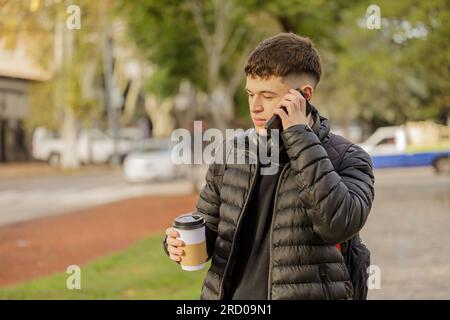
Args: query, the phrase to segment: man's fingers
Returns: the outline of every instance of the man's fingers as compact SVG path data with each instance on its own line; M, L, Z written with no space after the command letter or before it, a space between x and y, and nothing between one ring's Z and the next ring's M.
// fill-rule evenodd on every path
M289 115L293 115L296 111L296 107L294 102L290 101L285 101L282 103L282 107L283 106L286 108L288 116Z
M286 112L281 108L275 108L274 110L274 114L278 115L281 119L288 119L288 116Z
M295 89L291 89L290 88L289 93L299 97L300 99L300 100L304 99L303 95L297 90Z
M289 101L298 102L296 101L300 102L305 100L301 94L297 91L295 91L296 93L297 94L289 93L285 95L285 99Z
M294 101L295 103L295 107L299 107L299 108L304 114L306 111L306 101L304 97L298 91L294 89L291 89L290 92L294 91L293 92L286 95L287 96L289 101Z
M177 256L182 256L184 254L184 250L176 247L172 246L169 245L167 249L168 249L169 253L174 255Z
M171 228L167 228L165 234L170 237L176 238L179 237L179 233L175 230Z
M305 101L305 97L297 90L295 89L291 89L290 88L289 93L299 98L300 101Z
M184 246L184 242L180 240L176 239L180 235L177 231L172 228L167 228L165 232L167 236L166 243L167 241L167 249L169 253L169 256L171 260L177 262L181 262L181 256L184 255L184 250L180 248L178 248Z
M176 247L180 247L184 246L184 242L180 240L170 237L168 237L166 242L168 243L166 244Z
M170 254L170 259L174 261L179 262L181 261L181 257L180 256L176 256L172 254Z

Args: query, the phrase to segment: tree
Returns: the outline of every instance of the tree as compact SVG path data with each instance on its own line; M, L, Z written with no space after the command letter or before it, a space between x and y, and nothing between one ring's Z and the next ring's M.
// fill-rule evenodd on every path
M30 92L30 100L31 108L28 122L30 129L40 125L52 128L59 127L64 141L64 149L61 156L63 168L76 168L79 164L76 152L77 131L81 122L88 125L99 119L101 115L100 109L101 101L95 89L102 85L99 81L102 70L99 66L101 61L101 49L98 44L101 32L101 26L97 23L100 10L98 3L84 0L77 2L77 8L80 8L82 28L78 29L69 29L71 12L69 8L73 1L35 1L10 1L2 6L2 12L7 18L1 22L5 28L0 28L3 32L0 36L9 43L10 47L14 47L20 40L26 40L28 53L46 69L52 73L52 77L48 82L36 84Z
M248 113L247 101L240 91L244 75L243 68L250 52L262 38L284 31L293 31L316 40L323 50L337 50L333 33L335 26L341 19L338 8L345 8L354 2L341 0L329 1L267 1L253 0L220 2L215 0L201 1L196 0L174 1L145 0L137 2L121 2L120 12L125 14L131 34L152 63L156 66L157 70L149 80L148 89L156 95L164 97L176 95L183 80L187 80L193 84L194 89L206 93L207 106L201 109L211 111L216 127L223 128L229 125L237 109L239 115Z
M298 0L270 1L262 0L227 1L222 3L211 0L186 0L182 1L166 0L144 0L137 2L121 2L120 8L128 23L131 35L145 53L149 61L156 66L156 71L149 80L148 90L160 97L178 96L182 81L190 81L192 90L206 94L206 107L197 109L210 111L218 127L227 126L234 115L245 115L248 107L245 98L239 89L242 84L244 63L250 49L264 38L282 31L290 31L312 38L322 56L324 73L313 102L323 111L345 126L357 119L368 125L371 130L381 125L402 123L410 119L433 118L442 122L448 117L448 69L449 62L448 37L449 33L448 0L418 1L377 1L381 9L382 26L380 30L369 30L366 26L366 13L371 1L321 0L312 1ZM201 105L193 99L190 104ZM431 52L433 59L428 58Z
M415 1L404 1L400 2L386 1L377 2L381 10L381 29L368 30L365 21L365 12L371 1L366 1L345 10L343 20L336 32L336 37L343 49L337 53L337 66L332 78L334 83L344 83L346 92L352 96L359 118L373 130L380 125L401 124L408 120L434 119L442 123L446 122L449 111L449 94L448 86L449 80L450 59L448 39L450 32L448 1L433 0L425 2Z
M127 18L131 36L135 38L136 42L147 55L149 60L156 66L157 70L149 80L148 89L155 94L162 97L174 96L178 94L181 83L186 80L193 84L193 89L206 94L205 105L200 109L210 113L217 127L222 128L227 127L234 116L234 99L244 77L243 66L250 51L256 44L265 30L257 32L253 24L256 22L249 19L249 12L236 1L206 1L188 0L184 1L156 0L146 0L138 2L122 2L120 9Z

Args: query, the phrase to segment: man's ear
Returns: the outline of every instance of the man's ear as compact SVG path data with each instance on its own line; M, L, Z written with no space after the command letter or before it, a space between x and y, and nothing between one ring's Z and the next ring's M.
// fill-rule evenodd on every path
M309 101L311 100L313 96L314 90L313 86L309 84L307 84L301 87L300 88L304 94L307 100Z

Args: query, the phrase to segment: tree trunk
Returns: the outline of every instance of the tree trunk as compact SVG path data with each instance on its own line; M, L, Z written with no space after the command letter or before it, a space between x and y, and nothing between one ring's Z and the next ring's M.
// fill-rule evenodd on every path
M228 128L230 123L233 118L234 114L234 106L233 97L227 94L227 90L225 88L218 86L212 92L209 96L208 100L208 104L213 117L214 122L217 128L221 130Z
M145 95L145 105L146 111L150 118L153 124L153 137L166 137L170 136L175 127L174 120L170 113L172 109L174 104L173 99L167 98L160 102L155 96L149 95Z
M77 125L74 113L70 107L66 107L64 111L64 117L63 122L62 133L63 146L61 162L62 168L67 169L73 169L79 167L79 161L77 153Z

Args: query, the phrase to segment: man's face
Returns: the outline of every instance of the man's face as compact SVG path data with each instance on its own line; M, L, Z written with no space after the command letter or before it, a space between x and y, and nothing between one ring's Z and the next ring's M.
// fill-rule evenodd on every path
M250 109L250 115L255 126L256 130L264 129L265 122L273 116L273 111L284 98L290 89L300 88L307 100L311 100L314 90L311 80L302 76L290 76L283 78L273 76L267 79L263 79L258 77L252 77L248 76L245 88L248 96L248 102Z
M247 77L247 83L245 87L248 97L248 102L250 109L250 115L255 126L256 130L264 129L265 122L273 116L273 111L284 98L290 89L300 88L308 100L311 99L314 91L313 86L307 78L300 76L290 76L283 78L273 76L267 79L263 79L258 77Z
M266 121L270 119L273 114L274 108L278 105L291 88L295 88L298 81L289 79L285 79L273 76L267 79L264 79L257 77L256 78L248 76L246 79L246 92L248 96L250 114L255 127L258 130L264 128ZM312 93L309 88L305 91L310 91L306 94Z

